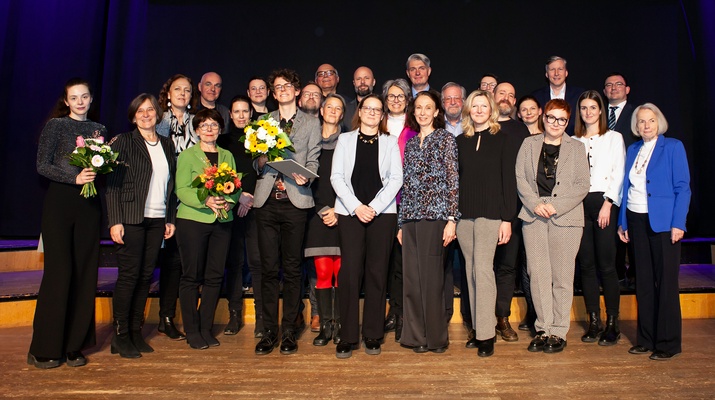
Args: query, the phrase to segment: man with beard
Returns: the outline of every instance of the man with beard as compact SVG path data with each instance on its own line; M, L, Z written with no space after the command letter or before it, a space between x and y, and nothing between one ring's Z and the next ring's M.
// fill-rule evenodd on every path
M431 73L430 60L426 55L420 53L416 53L409 56L406 65L406 72L412 84L412 96L415 97L419 92L429 90L430 86L428 81Z
M344 132L353 130L353 119L357 108L357 104L365 97L372 94L375 83L374 75L371 69L365 66L360 66L354 73L353 83L356 96L357 97L346 104L342 126L343 133Z
M308 82L302 90L298 101L298 105L301 111L318 118L319 109L323 99L321 88L314 82Z
M332 93L336 93L337 88L339 81L339 76L337 71L332 65L328 64L322 64L317 68L315 75L315 81L320 88L323 96L327 96L327 95Z
M506 341L518 341L518 336L509 323L510 310L517 274L517 268L521 243L521 220L516 217L512 223L512 236L508 243L498 246L494 259L497 290L497 298L495 312L497 319L496 331ZM529 136L528 128L522 123L511 118L515 112L516 98L514 86L507 82L503 82L494 87L495 99L499 112L498 122L501 126L500 133L507 136L508 147L509 151L505 156L510 158L509 163L515 165L518 152L524 138ZM517 200L517 210L521 209L521 202ZM511 178L516 180L515 174Z
M576 104L578 98L585 89L566 85L566 80L568 76L567 63L566 59L558 56L551 56L546 62L545 68L546 72L545 75L549 83L546 87L534 91L532 94L543 107L550 99L563 99L569 104L574 114L577 109ZM566 129L566 133L572 136L574 132L574 121L578 118L570 118Z
M463 103L466 98L466 89L460 85L454 82L449 82L442 87L441 98L445 112L446 130L453 134L456 137L462 134L462 113Z
M200 101L196 111L198 111L204 108L212 109L216 109L224 120L225 124L222 134L228 132L230 116L230 112L227 107L217 103L217 100L221 94L222 86L222 78L216 72L207 72L202 77L198 85L198 90L200 94Z

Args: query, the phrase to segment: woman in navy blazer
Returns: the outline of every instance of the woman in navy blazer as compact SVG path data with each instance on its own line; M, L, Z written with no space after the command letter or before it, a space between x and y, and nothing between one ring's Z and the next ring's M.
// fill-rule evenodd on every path
M141 331L151 278L156 265L162 241L173 236L175 230L176 198L174 194L174 179L176 171L175 150L173 144L169 138L158 135L155 128L160 118L160 104L153 95L144 93L136 97L130 104L128 114L130 120L136 127L135 131L117 136L113 145L123 163L107 179L107 199L108 219L112 240L117 243L118 275L113 300L115 334L112 340L111 351L125 358L137 358L153 349L144 341Z
M629 146L627 151L622 206L620 211L618 233L623 242L633 241L637 274L636 294L638 305L637 343L628 352L632 354L646 354L652 352L650 360L667 360L681 352L682 332L678 281L681 249L680 241L684 235L691 194L689 169L684 146L678 139L662 137L667 130L668 124L662 112L653 104L647 103L635 108L631 122L632 131L643 139Z
M338 216L338 227L342 263L338 274L339 300L339 312L341 317L340 340L335 352L338 358L349 358L354 350L359 348L359 304L360 288L364 287L364 305L362 331L367 355L380 354L384 333L383 325L385 312L386 288L389 260L397 225L396 206L395 198L402 184L402 167L397 138L386 133L385 121L383 117L383 101L376 95L368 95L358 105L359 129L343 134L339 137L333 158L330 180L336 195L335 212Z

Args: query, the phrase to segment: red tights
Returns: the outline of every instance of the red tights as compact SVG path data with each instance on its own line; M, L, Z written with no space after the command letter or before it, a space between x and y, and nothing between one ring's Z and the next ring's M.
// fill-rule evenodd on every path
M317 278L316 289L328 289L334 286L337 287L337 278L341 264L341 256L315 256L314 261Z

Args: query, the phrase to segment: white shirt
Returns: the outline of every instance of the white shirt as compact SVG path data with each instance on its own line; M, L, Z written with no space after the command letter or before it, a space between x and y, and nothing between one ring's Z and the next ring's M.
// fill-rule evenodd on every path
M397 116L388 115L387 126L388 131L392 136L399 137L405 125L406 112L401 115Z
M620 206L622 197L622 188L624 176L625 160L625 146L621 133L610 130L602 135L597 135L588 138L584 137L572 137L583 143L588 157L590 168L590 188L589 192L604 192L604 197L610 198L615 206Z
M561 99L565 100L566 86L565 82L564 84L561 91L558 95L555 94L551 85L549 85L550 93L550 99Z
M167 189L169 178L169 167L160 141L155 145L146 144L151 159L152 167L152 173L149 185L149 188L144 210L144 216L147 218L163 218L166 216L167 198Z
M647 176L646 178L647 169L653 150L657 140L652 140L644 143L640 150L632 167L629 172L630 186L628 189L628 200L627 209L636 213L648 213L647 190ZM639 175L637 169L642 171Z

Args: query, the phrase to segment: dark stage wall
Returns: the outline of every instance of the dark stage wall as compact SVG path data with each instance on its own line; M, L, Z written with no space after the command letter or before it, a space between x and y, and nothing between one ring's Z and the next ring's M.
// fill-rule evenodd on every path
M172 1L118 0L91 1L5 0L0 3L0 75L3 83L0 107L7 119L0 147L0 165L4 189L0 214L0 236L37 236L46 182L35 171L36 141L51 108L69 76L86 76L95 86L94 108L99 122L105 124L113 135L130 129L125 112L130 99L143 91L157 94L164 81L176 72L184 73L199 81L201 74L212 69L222 75L224 86L221 100L225 103L235 94L244 93L249 76L268 75L274 67L296 68L304 81L310 80L319 63L333 63L343 77L338 92L352 94L352 72L360 65L371 66L380 86L385 80L405 76L405 59L413 52L425 53L432 59L432 88L439 88L448 81L456 81L472 91L483 73L490 72L515 85L518 97L546 84L543 61L552 54L568 58L569 84L601 90L605 74L616 69L628 76L632 103L653 102L662 108L672 127L668 134L684 141L689 154L694 194L689 221L690 234L715 235L715 218L706 208L715 201L710 175L715 172L714 129L706 118L707 110L713 110L715 27L705 16L715 14L711 1L582 1L440 1L430 0L373 2L299 1Z

